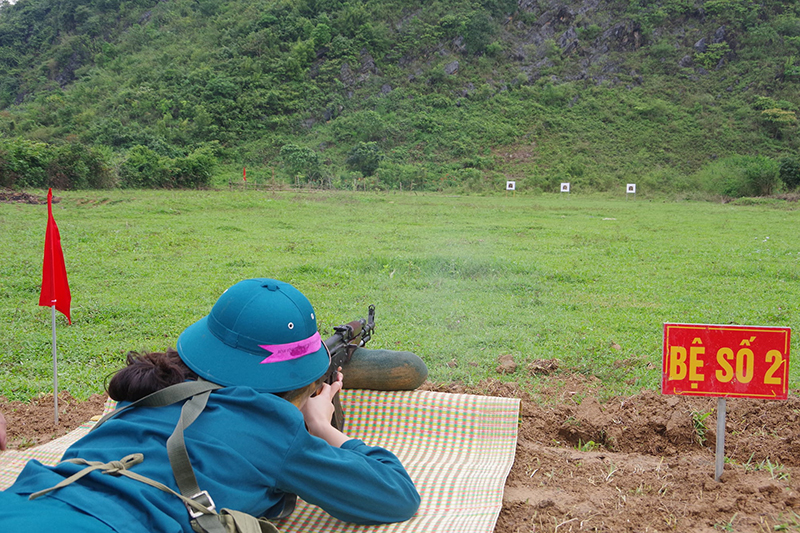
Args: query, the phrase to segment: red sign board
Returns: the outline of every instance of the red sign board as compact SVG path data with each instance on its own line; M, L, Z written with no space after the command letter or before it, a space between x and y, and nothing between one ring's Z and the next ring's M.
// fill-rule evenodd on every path
M665 323L664 328L662 394L732 397L744 397L766 399L787 399L789 372L790 328L778 327L738 326Z

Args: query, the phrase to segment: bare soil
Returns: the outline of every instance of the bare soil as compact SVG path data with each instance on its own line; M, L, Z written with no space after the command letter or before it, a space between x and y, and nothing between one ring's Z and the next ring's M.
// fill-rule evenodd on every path
M443 392L483 394L521 398L521 414L515 462L506 483L503 507L495 531L501 533L603 531L612 532L702 532L725 531L747 532L800 531L800 399L795 393L786 401L727 399L726 464L720 482L714 481L716 399L667 396L646 390L632 396L599 401L602 384L585 376L556 373L545 378L545 385L534 395L525 394L512 382L488 381L475 386L425 384L424 388ZM105 396L98 395L79 403L63 392L60 396L60 425L55 429L52 397L46 396L27 403L0 401L9 426L9 447L18 448L42 443L61 435L102 412Z
M88 400L82 402L75 399L67 392L60 392L59 397L59 424L55 425L55 413L53 395L49 394L33 399L28 402L9 402L0 396L0 411L4 416L7 422L8 449L21 449L40 445L65 435L93 417L103 413L106 396L99 394L92 395Z
M38 196L20 191L13 191L9 189L0 189L0 202L9 203L20 203L36 205L42 204L46 204L47 200L46 196ZM52 203L58 203L62 199L59 197L53 197Z

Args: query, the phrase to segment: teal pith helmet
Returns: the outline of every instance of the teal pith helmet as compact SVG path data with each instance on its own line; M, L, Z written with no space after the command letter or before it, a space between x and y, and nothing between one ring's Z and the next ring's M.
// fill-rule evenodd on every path
M260 278L245 280L235 284L221 295L208 315L185 329L178 338L177 349L183 361L202 378L226 386L249 386L261 392L283 392L300 388L313 382L325 374L331 359L319 335L314 310L307 298L290 284L272 279Z

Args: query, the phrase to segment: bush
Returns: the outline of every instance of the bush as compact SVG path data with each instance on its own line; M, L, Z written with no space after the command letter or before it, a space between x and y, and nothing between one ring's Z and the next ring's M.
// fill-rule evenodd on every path
M785 157L779 160L779 176L788 189L793 189L800 186L800 161L797 157L793 157Z
M322 174L322 162L319 154L313 150L307 147L302 147L292 143L288 143L281 148L280 153L280 157L284 160L284 165L288 173L294 178L301 176L313 181L321 178Z
M776 17L772 23L772 25L776 32L781 35L791 37L795 37L800 36L800 18L787 14L783 14Z
M743 162L743 166L746 188L751 194L748 196L763 196L772 194L775 190L779 182L778 174L779 170L779 163L767 157L761 156L746 158Z
M775 191L779 183L779 162L764 156L732 156L715 162L700 171L697 177L701 187L710 193L736 198L769 195Z
M213 145L200 148L188 155L171 158L159 155L148 147L139 145L132 148L121 165L119 173L121 187L134 188L194 188L207 186L210 182L213 171L217 163Z
M772 109L766 109L762 111L760 117L763 122L771 132L775 138L781 138L785 130L789 131L796 126L798 121L795 112L784 109L776 108Z
M400 189L407 190L420 189L425 181L425 170L420 166L411 164L383 162L377 170L375 175L378 180L379 186L384 189Z
M121 186L128 188L162 188L170 185L170 169L169 158L160 156L152 150L144 146L138 145L130 149L126 158L120 167L119 174Z
M95 189L110 188L114 186L114 180L107 161L103 155L99 152L79 143L70 143L52 148L52 155L46 167L48 185L60 189Z
M462 187L465 192L485 192L489 187L489 183L485 178L483 172L475 168L464 168L462 169L458 169L453 172L453 176L462 184Z
M10 141L0 140L0 186L7 187L36 187L41 188L46 186L47 180L46 168L50 157L50 148L48 144L20 139L15 139Z
M499 55L503 50L503 45L500 41L495 41L486 46L486 54L491 57L495 57Z
M349 169L360 172L366 177L372 176L378 168L384 157L376 142L359 142L349 153L345 162Z
M715 16L745 28L749 27L757 20L758 10L758 5L748 0L708 0L703 4L703 8L708 15Z
M476 55L484 52L492 41L492 37L494 33L494 29L487 14L481 11L476 11L471 14L467 20L464 27L464 43L467 53L471 55Z
M99 151L78 143L69 143L56 146L19 139L0 142L0 187L35 187L39 188L52 187L63 189L107 188L115 185L106 156Z
M594 41L596 38L602 34L602 28L596 24L592 24L588 26L578 30L578 35L581 40L588 42Z
M366 142L373 141L378 141L389 134L390 129L385 123L380 114L372 110L356 111L349 115L341 116L332 122L331 127L334 136L337 141L342 142L362 141Z
M213 171L217 163L217 160L210 147L197 149L188 156L174 159L172 171L173 182L177 187L191 188L206 187L210 182Z
M730 51L729 43L724 42L717 43L713 43L708 46L706 51L701 53L696 53L694 58L695 62L701 65L708 70L710 70L717 66L722 58L726 56Z

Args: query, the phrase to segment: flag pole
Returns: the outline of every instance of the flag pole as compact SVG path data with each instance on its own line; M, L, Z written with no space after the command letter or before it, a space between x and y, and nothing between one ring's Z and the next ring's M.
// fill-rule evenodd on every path
M63 313L71 325L70 308L71 298L57 224L55 222L52 212L52 189L49 189L47 197L48 211L48 219L45 237L42 280L42 287L38 305L51 307L52 350L53 368L54 420L57 426L59 422L58 403L58 378L57 355L56 322L56 311Z
M56 308L54 304L51 308L52 314L51 312L52 338L52 349L53 367L54 397L54 417L55 423L57 426L59 422L58 405L58 383L57 360L56 333Z

